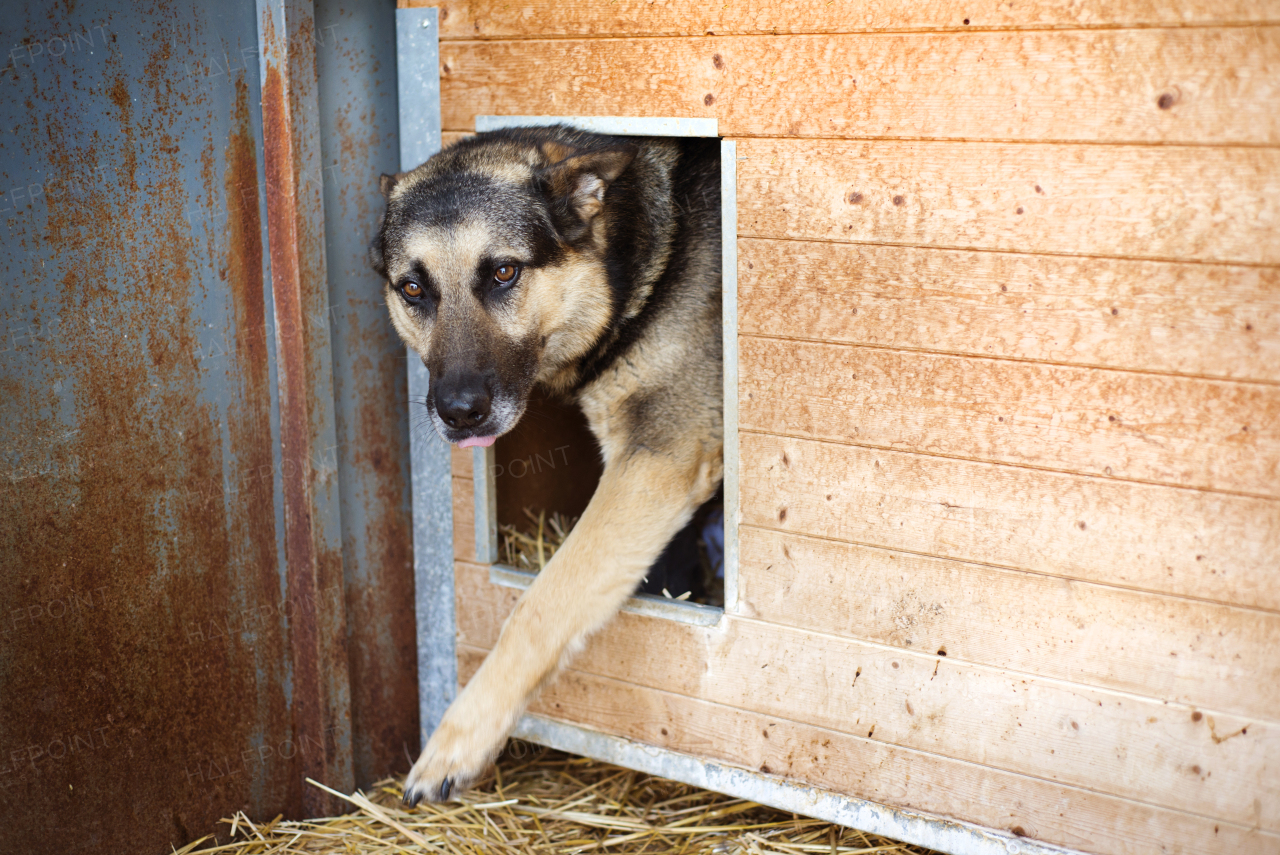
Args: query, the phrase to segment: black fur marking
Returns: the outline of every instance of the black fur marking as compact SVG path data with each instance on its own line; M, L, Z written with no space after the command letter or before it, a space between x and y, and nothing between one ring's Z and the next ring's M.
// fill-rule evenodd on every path
M464 173L444 174L433 181L412 185L396 208L396 226L403 222L450 228L461 224L472 212L489 210L495 196L511 194L510 186L497 183L479 173Z
M697 242L690 237L698 231L709 232L715 238L720 238L719 159L719 141L715 139L691 139L682 141L681 163L674 169L672 194L676 205L676 232L681 237L642 311L634 318L623 320L622 315L634 285L632 274L645 254L652 250L653 231L635 219L617 218L613 220L606 263L613 304L613 316L609 328L617 334L600 341L582 360L576 390L589 384L638 340L675 290L682 286L686 270L691 261L690 253ZM633 194L625 173L610 191L620 190L619 208L626 210L628 190ZM714 198L708 198L704 188L715 187Z
M514 244L525 248L530 257L521 260L532 266L545 266L562 260L563 253L544 200L532 182L520 185L495 181L488 177L474 172L448 173L413 186L388 215L381 232L383 241L382 252L385 259L387 240L402 239L413 226L452 228L468 220L481 219Z
M624 408L628 445L633 451L642 449L652 451L666 447L682 428L682 422L671 417L671 402L661 400L656 393L643 393L634 395L627 399Z

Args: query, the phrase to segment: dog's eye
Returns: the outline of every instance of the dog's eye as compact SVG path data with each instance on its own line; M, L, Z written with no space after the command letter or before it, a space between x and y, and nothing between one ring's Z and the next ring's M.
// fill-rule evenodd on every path
M493 275L495 282L503 286L511 285L517 278L520 272L519 266L512 264L505 264L496 268Z
M417 282L410 281L405 283L401 286L401 290L404 295L412 299L417 299L423 295L423 289Z

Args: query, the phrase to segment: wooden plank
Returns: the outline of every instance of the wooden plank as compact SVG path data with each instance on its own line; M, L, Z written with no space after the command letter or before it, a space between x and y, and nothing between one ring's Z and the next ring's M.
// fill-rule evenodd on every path
M827 0L790 0L785 5L772 0L751 0L729 4L710 4L687 0L656 4L648 0L620 0L607 4L582 0L526 0L517 6L501 0L401 0L401 7L440 5L441 39L518 38L558 36L674 36L872 32L926 30L1019 29L1062 27L1101 27L1275 22L1280 20L1280 5L1273 0L1202 0L1174 3L1157 0L1104 0L1088 3L1059 0L1031 3L999 3L970 8L941 0L891 0L874 4L832 3Z
M847 343L1239 379L1280 381L1280 269L1048 256L742 238L738 243L739 327L742 334L764 334Z
M441 43L442 127L458 131L473 130L476 114L717 117L722 135L865 138L1247 144L1280 143L1280 112L1275 109L1274 79L1280 71L1280 27L1033 32L974 32L945 34L768 36L700 38L459 41ZM1186 176L1174 174L1164 180L1177 183Z
M935 246L947 248L1275 264L1280 262L1280 150L1252 148L1136 147L938 142L867 142L749 139L738 142L739 236Z
M1280 707L1280 615L964 563L743 527L741 531L740 613L747 617L928 653L944 652L950 658L1250 716L1275 718Z
M770 716L778 716L943 756L1270 830L1280 828L1280 725L1052 680L730 616L715 627L698 627L622 613L573 662L576 669ZM459 616L460 643L489 648L497 636L497 599ZM487 576L472 565L458 564L459 604L489 597Z
M1245 827L940 757L775 717L769 717L571 669L560 676L531 707L536 714L675 751L779 775L882 804L953 818L1101 855L1280 855L1280 837ZM464 682L477 671L485 650L459 646L459 673Z
M460 449L455 445L451 445L450 450L451 456L450 460L452 476L456 478L471 478L473 475L472 452L465 449Z
M741 495L743 524L1044 573L1049 575L1280 611L1280 587L1276 583L1276 556L1280 554L1280 502L1131 483L889 451L868 449L744 432L741 436Z
M1280 386L1157 375L744 336L739 339L741 428L859 444L1133 480L1280 497Z
M476 559L474 530L475 511L474 504L474 482L470 476L464 477L454 476L452 480L453 506L453 538L455 559L472 561Z

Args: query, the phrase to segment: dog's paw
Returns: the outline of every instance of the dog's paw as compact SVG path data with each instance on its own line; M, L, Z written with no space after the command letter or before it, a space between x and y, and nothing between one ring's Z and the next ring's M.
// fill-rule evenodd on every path
M434 733L406 779L403 802L411 807L423 800L434 802L446 801L452 794L464 791L477 779L497 756L505 743L507 733L500 723L484 721L479 717L454 716L452 708Z

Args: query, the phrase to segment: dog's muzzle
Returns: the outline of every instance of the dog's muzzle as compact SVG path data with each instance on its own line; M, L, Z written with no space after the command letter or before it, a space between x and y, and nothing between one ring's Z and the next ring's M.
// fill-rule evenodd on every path
M490 419L493 404L492 383L480 373L453 372L445 374L436 385L434 392L435 408L440 420L449 430L448 441L458 443L460 447L480 446L485 447L491 445L496 438L496 431L485 431L485 424Z

